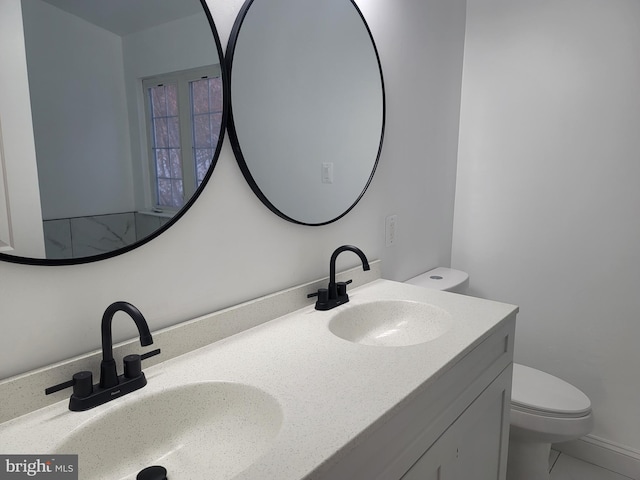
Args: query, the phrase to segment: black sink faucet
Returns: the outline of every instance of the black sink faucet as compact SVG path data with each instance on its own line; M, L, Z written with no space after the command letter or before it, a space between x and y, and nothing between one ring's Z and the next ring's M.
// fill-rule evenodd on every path
M363 270L367 271L371 269L364 253L357 247L350 245L343 245L334 251L330 259L330 273L328 289L320 289L315 293L309 294L307 298L318 297L315 307L318 310L328 310L348 302L349 298L346 292L347 285L353 281L351 280L344 282L336 282L336 262L337 258L342 252L349 251L356 253L360 258L362 262Z
M153 340L147 323L141 312L134 306L129 303L120 301L112 304L106 309L103 315L101 324L102 346L102 353L103 357L100 367L100 388L106 388L118 385L118 378L115 360L113 359L112 325L113 316L118 311L122 311L128 314L132 318L135 323L139 333L141 346L147 346L153 344Z
M160 348L141 355L135 354L124 356L124 372L121 376L117 374L116 364L113 357L112 332L111 326L114 314L119 311L127 313L133 320L137 326L142 346L152 345L153 341L147 322L139 310L129 303L120 301L110 305L104 312L101 325L102 345L102 354L103 358L100 365L100 382L94 385L92 372L84 371L74 374L71 380L46 389L45 394L50 394L69 387L73 387L73 393L70 398L69 409L73 411L82 411L90 409L132 392L145 386L147 381L141 367L141 361L160 353Z

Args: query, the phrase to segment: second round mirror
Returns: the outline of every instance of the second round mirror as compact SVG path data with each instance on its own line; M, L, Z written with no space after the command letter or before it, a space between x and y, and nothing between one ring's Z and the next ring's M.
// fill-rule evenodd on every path
M353 208L368 186L375 170L381 149L385 118L383 77L376 48L370 31L359 9L351 0L250 0L245 3L233 29L226 56L230 81L231 113L229 120L229 135L242 171L256 194L275 213L292 222L310 225L327 224L340 218Z

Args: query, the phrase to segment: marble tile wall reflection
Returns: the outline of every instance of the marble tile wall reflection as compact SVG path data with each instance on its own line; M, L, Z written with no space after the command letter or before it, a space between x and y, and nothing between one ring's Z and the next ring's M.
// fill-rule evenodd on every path
M146 237L171 220L171 217L153 214L135 212L51 220L44 221L46 259L63 259L97 255L115 250L123 247Z
M61 259L96 255L114 250L130 244L136 240L134 214L130 213L81 217L44 221L45 243L46 255L48 259Z
M71 237L71 228L69 219L62 219L58 220L49 220L43 222L45 242L45 248L46 258L51 259L64 259L73 257Z
M92 256L112 251L123 247L135 242L136 238L135 231L135 221L133 213L119 214L72 218L70 221L71 225L72 247L74 257Z
M135 227L137 240L141 240L154 232L159 228L171 220L171 217L164 216L146 213L136 212L135 215Z

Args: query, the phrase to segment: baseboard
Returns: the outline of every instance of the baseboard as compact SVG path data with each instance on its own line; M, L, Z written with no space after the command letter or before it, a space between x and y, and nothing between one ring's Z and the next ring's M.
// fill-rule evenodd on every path
M566 442L552 445L554 449L571 456L580 459L607 469L635 480L640 480L640 451L592 435L591 434L574 441Z

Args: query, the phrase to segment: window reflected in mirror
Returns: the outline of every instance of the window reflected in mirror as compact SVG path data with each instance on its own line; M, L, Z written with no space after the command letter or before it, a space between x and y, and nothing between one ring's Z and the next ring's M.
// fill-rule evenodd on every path
M143 87L146 93L146 101L147 141L149 145L150 160L149 167L154 195L154 212L171 212L184 207L185 198L190 198L202 182L209 168L216 149L222 125L222 112L223 108L222 83L219 66L212 66L207 68L180 72L175 74L155 77L143 80Z
M29 209L29 218L12 218L13 243L2 250L0 260L37 264L70 264L99 260L134 248L169 228L195 200L207 182L219 152L224 130L225 105L221 46L205 0L94 0L90 2L61 0L2 0L6 24L17 28L4 28L0 38L0 57L17 60L0 72L0 81L21 94L3 93L13 100L0 106L5 131L20 131L21 146L8 149L4 159L9 173L28 166L28 174L7 176L6 181L15 213L27 211L22 205L39 205L41 209ZM31 244L21 239L40 239Z

